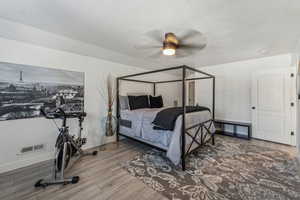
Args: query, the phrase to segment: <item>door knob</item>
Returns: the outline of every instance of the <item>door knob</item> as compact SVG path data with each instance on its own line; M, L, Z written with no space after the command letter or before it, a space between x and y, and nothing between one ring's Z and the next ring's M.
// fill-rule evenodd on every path
M256 109L253 105L252 109L255 110Z

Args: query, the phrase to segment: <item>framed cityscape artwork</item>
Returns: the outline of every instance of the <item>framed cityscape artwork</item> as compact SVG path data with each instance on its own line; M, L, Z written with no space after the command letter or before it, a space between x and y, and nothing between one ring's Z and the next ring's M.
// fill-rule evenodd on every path
M56 69L9 63L0 62L0 121L39 117L41 108L46 110L56 108L59 100L63 100L64 107L65 111L76 112L84 111L84 73L80 72L61 70Z

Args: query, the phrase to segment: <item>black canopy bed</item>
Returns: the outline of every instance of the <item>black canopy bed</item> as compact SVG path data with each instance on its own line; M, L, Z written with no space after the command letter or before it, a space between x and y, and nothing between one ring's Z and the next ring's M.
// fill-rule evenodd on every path
M175 164L181 164L182 170L185 170L185 157L202 146L206 143L211 141L214 146L214 138L215 100L215 77L212 75L191 67L185 65L174 67L124 76L117 78L117 111L116 115L118 120L117 131L117 142L121 136L135 140L166 152L171 161ZM203 80L205 79L211 80L212 88L212 98L211 109L201 106L187 106L186 97L187 92L186 83L193 81ZM158 84L176 83L177 81L181 84L180 89L182 94L181 99L181 106L177 107L163 107L162 96L156 96ZM130 109L123 109L124 97L120 95L120 82L125 81L147 84L152 85L152 95L138 95L136 96L130 95L126 96ZM140 78L145 75L176 71L181 73L181 78L173 80L168 80L151 81ZM194 74L191 78L187 72ZM195 77L195 74L200 75Z

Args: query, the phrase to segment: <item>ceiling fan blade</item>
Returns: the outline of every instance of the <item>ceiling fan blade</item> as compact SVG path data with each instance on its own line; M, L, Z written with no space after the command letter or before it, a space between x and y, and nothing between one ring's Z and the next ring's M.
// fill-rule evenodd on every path
M141 45L135 45L134 47L137 49L141 50L154 49L158 49L163 47L160 45L151 45L143 44Z
M181 49L186 49L197 50L201 50L205 48L206 46L206 44L180 44L179 47Z
M189 39L191 39L195 37L200 37L204 35L200 32L195 30L189 30L187 31L182 35L178 38L182 41Z
M157 42L162 43L164 40L164 33L162 31L158 30L151 30L153 31L148 31L145 35L151 38Z

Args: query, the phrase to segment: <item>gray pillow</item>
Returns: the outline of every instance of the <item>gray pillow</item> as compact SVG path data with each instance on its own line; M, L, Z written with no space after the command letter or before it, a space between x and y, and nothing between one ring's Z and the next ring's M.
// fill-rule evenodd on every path
M122 110L129 110L129 103L128 96L119 96L120 108Z

